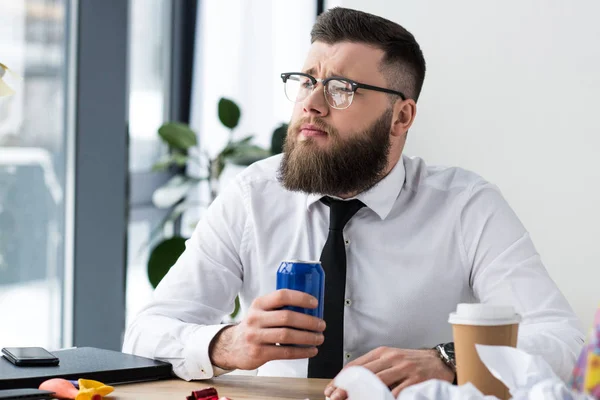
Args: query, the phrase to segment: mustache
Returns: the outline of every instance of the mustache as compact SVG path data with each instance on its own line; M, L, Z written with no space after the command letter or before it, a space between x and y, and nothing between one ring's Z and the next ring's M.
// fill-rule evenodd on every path
M288 134L289 133L297 134L300 130L302 125L306 124L310 124L325 132L331 136L337 136L337 130L322 120L317 118L318 119L305 118L301 118L289 126Z

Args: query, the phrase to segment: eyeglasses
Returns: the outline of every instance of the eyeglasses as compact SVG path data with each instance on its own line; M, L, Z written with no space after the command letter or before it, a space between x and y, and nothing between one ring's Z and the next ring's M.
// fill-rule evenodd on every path
M325 99L332 108L340 110L348 108L352 103L356 89L364 89L382 92L399 96L406 101L406 96L401 92L375 86L360 83L346 78L334 76L323 79L318 79L308 74L295 72L280 74L284 84L285 96L291 101L297 103L304 101L314 90L318 82L322 83L324 90Z

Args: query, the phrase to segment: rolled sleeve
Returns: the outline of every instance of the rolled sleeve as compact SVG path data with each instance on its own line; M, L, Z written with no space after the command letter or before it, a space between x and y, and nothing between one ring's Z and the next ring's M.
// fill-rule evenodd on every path
M223 329L230 325L213 325L198 327L184 346L184 351L185 359L188 360L185 367L187 377L175 372L178 376L185 380L204 379L209 379L223 374L229 372L220 368L213 366L209 356L209 346L215 336Z

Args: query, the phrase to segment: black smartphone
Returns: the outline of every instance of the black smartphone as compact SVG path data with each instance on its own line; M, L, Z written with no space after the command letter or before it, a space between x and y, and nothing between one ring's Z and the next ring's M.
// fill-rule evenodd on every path
M10 347L6 348L2 348L2 355L13 364L17 366L57 366L59 363L59 359L48 351L41 347Z

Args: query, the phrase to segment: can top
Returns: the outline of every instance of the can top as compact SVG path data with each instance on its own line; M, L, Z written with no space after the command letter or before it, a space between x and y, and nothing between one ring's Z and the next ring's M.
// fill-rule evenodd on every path
M282 261L284 263L294 263L313 264L320 264L321 262L322 261L309 260L291 259L287 259Z

